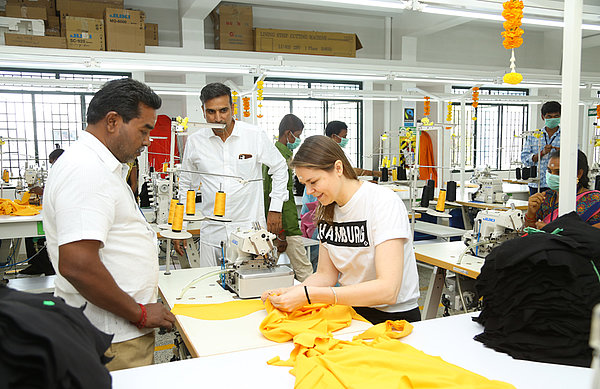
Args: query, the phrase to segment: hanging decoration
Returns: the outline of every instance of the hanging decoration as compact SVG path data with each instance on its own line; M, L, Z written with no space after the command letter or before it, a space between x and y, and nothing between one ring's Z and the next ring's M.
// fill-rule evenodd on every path
M452 122L453 109L453 105L451 101L449 101L447 105L447 112L446 121L450 123ZM446 127L446 129L450 129L453 127Z
M473 87L472 90L472 99L473 115L472 120L477 120L477 118L475 115L475 111L478 106L479 96L479 87Z
M232 91L233 112L233 114L237 119L238 109L238 103L237 105L238 97L238 92L236 91Z
M597 119L600 119L600 105L599 103L596 107L596 113Z
M257 110L257 118L261 118L263 117L262 113L262 109L263 105L262 102L263 100L264 82L263 80L259 80L258 82L257 80L257 99L258 103Z
M429 96L425 96L424 99L424 117L428 117L430 114L430 98Z
M524 5L522 0L508 0L503 3L504 11L503 9L502 15L506 20L503 24L505 31L501 33L501 34L504 39L503 44L504 48L511 51L510 67L511 72L504 75L503 82L515 85L520 83L523 79L523 77L520 73L516 72L515 58L514 49L520 47L523 42L522 36L524 32L522 28L520 28L522 24L521 20L523 16L523 11Z
M246 117L250 117L250 97L244 97L242 98L243 104L243 116Z

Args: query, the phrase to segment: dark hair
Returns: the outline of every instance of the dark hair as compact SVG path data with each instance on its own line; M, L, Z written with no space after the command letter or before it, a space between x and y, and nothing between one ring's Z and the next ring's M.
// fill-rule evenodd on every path
M346 178L357 180L357 176L340 145L330 138L322 135L315 135L305 139L297 152L290 165L293 168L301 167L305 168L325 170L330 172L334 169L336 161L341 160L343 167L343 174ZM319 204L315 212L315 223L317 224L322 221L333 224L334 202L326 206Z
M50 163L54 163L63 153L65 151L61 148L57 148L51 152L48 156L48 159Z
M221 83L210 83L203 87L201 91L200 98L202 105L203 105L209 100L223 96L228 96L229 98L230 105L233 106L231 91L229 87Z
M345 122L339 121L332 121L327 124L325 131L325 135L331 138L333 134L338 135L339 135L341 131L348 128L347 124Z
M588 175L589 169L588 161L585 153L578 149L577 162L577 172L581 171L583 172L581 177L578 181L578 186L577 184L578 189L582 187L588 189L589 187L589 179ZM556 158L560 158L560 150L555 150L550 154L549 159Z
M304 126L302 120L293 114L287 114L281 119L279 126L279 134L280 138L288 129L292 132L297 132L295 131L303 130Z
M149 87L143 83L129 78L107 81L102 87L94 96L90 102L87 112L87 124L91 125L99 122L111 111L117 112L123 119L126 124L132 119L139 117L140 113L140 103L156 110L161 107L162 101L160 97Z
M551 101L544 103L541 108L541 113L543 117L547 114L552 113L557 113L555 112L561 113L561 104L555 101Z

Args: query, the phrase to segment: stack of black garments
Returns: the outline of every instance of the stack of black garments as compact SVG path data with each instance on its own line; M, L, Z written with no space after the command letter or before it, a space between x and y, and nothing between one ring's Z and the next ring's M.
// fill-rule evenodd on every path
M83 314L83 310L71 307L58 298L19 292L0 285L0 388L111 388L111 376L104 365L108 360L104 355L112 340L112 335L107 335L95 328Z
M600 300L600 230L583 222L576 213L572 212L559 218L542 229L547 233L531 233L526 236L505 242L496 248L487 256L476 284L477 291L483 298L482 313L474 320L485 326L485 331L474 338L489 347L518 359L590 367L592 352L588 345L589 340L592 309ZM564 230L560 233L552 234L558 227Z

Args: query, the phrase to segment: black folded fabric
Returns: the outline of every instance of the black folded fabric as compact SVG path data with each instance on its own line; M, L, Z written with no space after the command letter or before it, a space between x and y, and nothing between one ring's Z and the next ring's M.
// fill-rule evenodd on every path
M111 344L112 336L100 331L90 323L83 313L83 309L69 307L61 298L20 292L6 287L0 287L0 378L0 388L111 388L111 376L104 365L110 360L103 355Z
M518 359L582 366L591 366L592 352L588 345L592 310L600 301L600 230L582 221L576 213L572 212L557 219L543 228L544 233L530 233L525 236L505 242L496 248L487 256L476 283L476 290L482 298L482 310L479 316L473 319L484 326L484 332L474 338L497 351L506 353ZM557 227L563 231L553 234Z

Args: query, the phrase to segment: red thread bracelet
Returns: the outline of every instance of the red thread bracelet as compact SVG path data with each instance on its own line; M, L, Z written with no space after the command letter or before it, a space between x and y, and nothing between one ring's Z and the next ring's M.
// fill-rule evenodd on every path
M142 304L137 304L140 306L142 313L141 311L141 316L139 321L137 322L131 322L139 329L140 329L144 328L147 321L147 312L145 306Z

